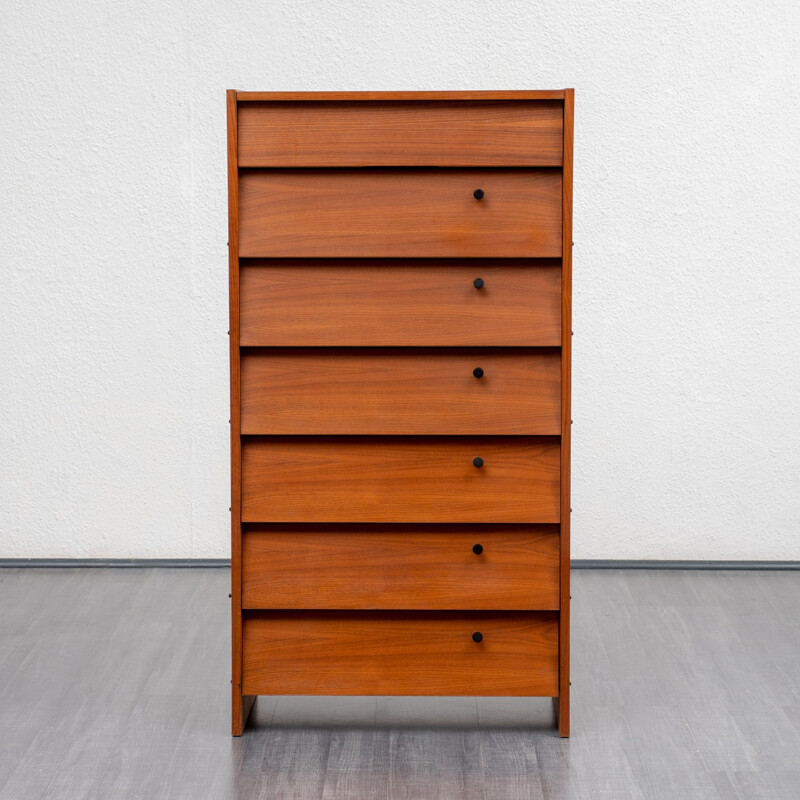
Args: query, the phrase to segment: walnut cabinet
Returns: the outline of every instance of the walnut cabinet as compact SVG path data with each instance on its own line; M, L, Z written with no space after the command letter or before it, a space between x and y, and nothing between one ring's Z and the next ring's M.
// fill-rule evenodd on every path
M232 734L241 735L257 694L552 696L561 736L569 733L569 599L571 286L573 90L552 91L340 93L227 92L228 121L232 571Z

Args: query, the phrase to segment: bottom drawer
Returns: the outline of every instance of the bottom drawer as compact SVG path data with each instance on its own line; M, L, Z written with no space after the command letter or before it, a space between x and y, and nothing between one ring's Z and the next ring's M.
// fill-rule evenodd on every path
M256 611L243 614L243 695L287 694L318 695L417 695L558 696L558 612L462 612L440 613L414 612L280 612Z

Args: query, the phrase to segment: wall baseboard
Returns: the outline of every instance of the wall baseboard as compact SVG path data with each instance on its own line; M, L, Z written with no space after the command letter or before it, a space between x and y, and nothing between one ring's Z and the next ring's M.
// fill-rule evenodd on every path
M572 559L571 563L572 569L641 569L664 570L768 570L777 571L800 570L800 561L714 560L625 560L603 559ZM74 568L79 567L152 568L170 567L175 568L230 568L230 559L114 559L22 558L0 558L0 569L23 568Z
M585 560L573 559L570 566L574 569L642 569L667 570L800 570L800 561L770 561L748 560L626 560L604 559L589 559Z
M230 567L230 559L124 559L108 558L102 559L36 558L0 558L0 568L47 568L106 567L139 568L167 567L178 568L193 568L200 567L205 568Z

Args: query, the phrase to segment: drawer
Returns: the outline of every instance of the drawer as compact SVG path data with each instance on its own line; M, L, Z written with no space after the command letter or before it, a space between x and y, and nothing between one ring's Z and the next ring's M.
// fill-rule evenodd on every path
M561 371L560 350L424 349L321 349L279 348L242 351L241 360L241 430L243 434L332 435L344 434L373 435L560 435Z
M560 446L558 437L244 437L242 441L242 522L492 522L559 523L560 487Z
M562 101L370 102L327 102L249 102L240 104L238 112L238 162L240 167L491 166L561 166L563 142L563 105Z
M243 607L258 609L429 609L542 610L559 608L559 529L557 525L432 526L304 525L246 525L242 539L242 579Z
M249 346L561 346L561 269L559 261L425 260L410 262L385 259L380 261L243 261L240 270L240 344Z
M433 614L406 612L245 612L243 620L243 695L295 694L314 695L405 695L558 696L558 616L556 612L521 613L445 613ZM482 641L473 641L474 632L482 634Z
M241 170L239 181L239 257L404 257L515 258L561 257L561 171L556 169L344 170L284 170ZM477 188L486 193L479 201L472 194Z

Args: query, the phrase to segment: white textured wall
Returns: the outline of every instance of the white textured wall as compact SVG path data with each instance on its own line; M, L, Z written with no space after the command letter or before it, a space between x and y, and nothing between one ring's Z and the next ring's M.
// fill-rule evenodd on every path
M0 27L1 366L0 415L0 557L223 557L228 555L228 474L225 89L481 89L576 88L573 555L578 558L800 559L800 340L798 6L795 2L579 2L387 0L383 2L178 2L38 3L5 0Z

